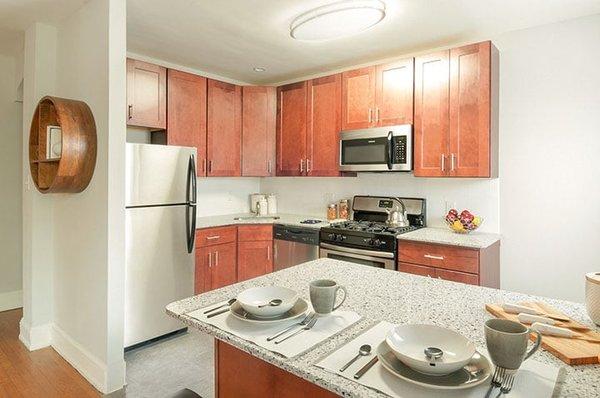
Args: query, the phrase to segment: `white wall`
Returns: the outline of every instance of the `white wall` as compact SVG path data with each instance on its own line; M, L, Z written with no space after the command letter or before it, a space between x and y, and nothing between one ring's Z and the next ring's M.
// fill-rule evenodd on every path
M600 14L565 22L505 34L493 40L500 52L500 209L503 236L501 256L502 260L501 284L503 288L578 301L582 301L584 296L584 273L600 270L598 251L600 240L600 167L597 162L600 148Z
M198 217L238 213L245 213L249 212L249 194L260 192L260 179L251 177L229 178L214 178L198 178L197 183L197 206Z
M21 36L15 37L9 36L7 40L16 41L15 45L5 45L3 33L0 33L0 180L2 188L0 194L0 254L0 312L22 306L22 214L21 210L22 146L21 132L22 120L22 103L15 102L23 96L19 92L19 86L22 73L18 71L22 66L22 51L23 41Z

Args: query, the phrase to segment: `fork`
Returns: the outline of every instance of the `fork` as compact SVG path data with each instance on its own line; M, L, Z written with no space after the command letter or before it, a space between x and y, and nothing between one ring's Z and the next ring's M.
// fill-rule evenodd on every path
M485 398L489 398L493 389L496 388L501 388L503 379L504 379L505 369L501 367L497 366L496 366L491 382L490 386L486 393Z
M267 341L271 341L279 337L289 331L295 327L300 326L304 326L308 324L316 315L316 313L312 312L311 312L300 322L295 323L287 327L273 336L271 336L266 339Z
M506 379L503 380L501 385L500 390L496 397L497 398L504 394L509 394L512 389L516 372L506 371Z
M293 333L293 334L287 336L280 340L276 341L275 340L275 344L278 344L305 331L307 331L311 329L316 323L318 319L315 315L307 325Z

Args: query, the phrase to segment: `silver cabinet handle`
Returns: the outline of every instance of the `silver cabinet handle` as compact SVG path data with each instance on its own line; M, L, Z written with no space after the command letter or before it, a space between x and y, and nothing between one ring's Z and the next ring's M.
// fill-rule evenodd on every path
M267 165L267 170L268 174L271 174L272 170L272 164L271 160L268 160Z
M270 256L271 258L270 253L270 246L267 246L267 260L269 260L271 259Z
M301 174L304 173L304 160L302 159L300 159L300 172Z
M379 122L380 114L380 110L377 106L375 114L375 121L378 122Z
M203 163L202 170L204 172L206 172L207 166L207 159L204 159L202 163Z
M205 238L208 240L212 240L219 239L220 237L220 235L212 235L214 236L209 236Z
M306 173L309 173L310 171L310 159L306 159Z
M212 266L212 254L210 251L208 254L208 263L210 269Z
M445 155L443 154L441 154L441 170L444 171L445 171Z
M370 107L368 110L368 122L371 123L372 121L372 110Z
M215 251L215 266L218 266L219 262L218 260L218 256L219 252L217 251Z
M425 258L433 259L438 260L444 260L444 258L443 256L439 256L427 254L425 254L424 257Z
M454 171L455 169L455 155L453 152L451 155L450 153L451 163L451 170L449 171Z
M132 119L133 107L133 105L128 105L128 119Z

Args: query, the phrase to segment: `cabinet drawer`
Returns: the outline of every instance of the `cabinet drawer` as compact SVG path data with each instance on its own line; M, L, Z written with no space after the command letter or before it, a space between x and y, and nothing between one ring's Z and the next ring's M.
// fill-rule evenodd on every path
M227 227L222 227L202 229L196 231L196 247L203 247L226 243L232 242L236 242L237 238L237 227L231 226Z
M424 266L411 264L407 263L402 263L402 262L398 264L398 271L418 275L424 276L435 277L436 276L436 272L435 268L431 267Z
M438 245L434 244L400 241L398 244L398 261L401 262L459 271L469 273L478 274L479 270L479 250L461 248L453 246Z
M268 225L244 225L238 227L238 241L242 242L249 241L260 241L273 240L273 228L270 224Z
M479 280L478 275L446 270L444 269L436 269L436 276L441 279L446 280L468 284L475 285L479 285Z

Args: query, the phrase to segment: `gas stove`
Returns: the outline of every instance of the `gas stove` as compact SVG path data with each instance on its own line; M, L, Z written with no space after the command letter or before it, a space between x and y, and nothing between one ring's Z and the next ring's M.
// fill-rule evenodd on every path
M397 235L416 230L426 225L426 206L425 199L413 198L379 197L369 196L355 196L353 200L353 220L335 223L320 230L320 257L333 258L373 266L389 269L396 269ZM401 209L403 204L406 209L406 214L410 225L403 227L393 227L386 224L388 210L392 210L397 207Z

